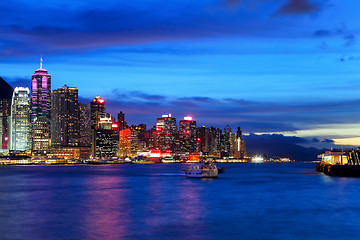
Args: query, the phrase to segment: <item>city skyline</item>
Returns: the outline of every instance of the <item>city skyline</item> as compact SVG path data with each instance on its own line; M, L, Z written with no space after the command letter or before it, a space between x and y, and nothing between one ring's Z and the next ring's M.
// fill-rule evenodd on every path
M245 133L274 133L307 138L310 145L321 145L346 144L360 145L356 129L360 128L358 108L358 47L356 34L358 30L356 10L349 8L351 4L332 1L317 1L293 0L273 2L269 1L207 1L203 3L186 2L169 4L154 1L148 4L114 3L105 0L98 11L93 12L99 1L92 1L93 5L83 6L81 2L60 10L60 4L55 1L44 2L42 8L41 21L25 21L24 12L35 7L19 1L14 1L13 10L1 2L3 21L0 37L3 41L2 50L1 76L13 86L29 86L28 80L38 63L39 56L43 52L45 68L52 74L52 89L59 89L65 84L79 88L79 100L87 103L98 94L107 100L109 112L114 116L121 110L126 114L127 121L136 124L145 123L151 126L155 125L155 118L165 113L172 113L175 117L193 116L200 125L223 127L228 124L234 129L239 125ZM59 21L60 15L70 17L64 22ZM67 35L65 39L59 42L59 37ZM101 82L102 88L94 87Z

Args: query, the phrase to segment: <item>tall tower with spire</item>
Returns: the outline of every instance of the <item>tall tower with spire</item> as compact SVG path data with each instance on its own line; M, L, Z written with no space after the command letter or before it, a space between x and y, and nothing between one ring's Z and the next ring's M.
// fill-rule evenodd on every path
M40 68L36 70L32 76L31 87L31 121L33 129L33 144L32 149L35 151L40 151L48 149L50 145L50 126L51 92L51 76L43 66L43 60L41 56L40 63Z

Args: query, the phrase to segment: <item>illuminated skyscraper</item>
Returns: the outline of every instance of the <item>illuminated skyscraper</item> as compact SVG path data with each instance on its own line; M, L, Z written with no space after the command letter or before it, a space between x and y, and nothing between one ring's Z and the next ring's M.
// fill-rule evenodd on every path
M216 156L220 156L221 151L223 151L223 142L224 136L223 138L222 130L218 128L216 128L212 126L208 128L204 126L202 127L197 128L197 150L203 153L203 155Z
M131 156L131 129L124 129L119 131L119 138L118 153L120 157L126 157Z
M144 146L145 144L144 148L148 149L152 149L156 148L156 128L154 125L154 127L144 132L143 139L142 139Z
M232 136L232 134L231 129L229 125L227 125L224 129L224 135L223 133L224 141L224 151L228 153L230 153L231 149L232 141L231 142Z
M101 98L98 96L97 96L91 101L90 105L91 111L91 129L95 129L97 126L100 119L100 118L104 118L106 117L105 104L105 100Z
M90 109L89 104L81 103L80 101L79 105L80 115L80 133L79 146L91 146L91 113Z
M92 156L95 158L107 158L116 157L118 150L119 132L119 128L118 124L113 122L111 117L105 117L99 119L96 129L92 129L94 135L92 145Z
M78 93L78 89L75 87L69 87L65 85L65 86L59 89L52 91L51 96L51 145L54 147L66 147L79 146L79 114Z
M9 136L10 143L10 150L24 151L31 149L31 142L30 119L30 89L21 87L16 87L13 93L11 109L11 115L9 121L10 138Z
M198 152L202 152L205 155L207 155L209 151L209 143L211 140L209 134L209 129L204 126L197 128L197 150Z
M162 115L162 117L161 118L157 118L156 129L156 147L161 150L168 150L175 151L176 149L176 142L178 131L177 132L176 118L172 118L170 113L169 115Z
M216 156L220 156L221 146L222 130L218 128L212 126L210 127L209 128L209 136L210 140L209 145L209 155Z
M234 153L234 157L242 159L246 157L246 151L245 142L242 136L242 132L240 127L238 127L237 130L235 140L234 146L235 145Z
M144 135L146 131L146 125L144 124L141 124L137 125L132 125L128 128L131 130L131 152L134 156L137 152L146 149L146 142L142 141L144 140Z
M8 117L10 116L11 100L12 100L13 88L5 81L0 77L0 149L8 149L8 141L9 137L8 124Z
M31 121L33 129L33 150L37 151L41 150L45 150L49 148L50 142L50 125L51 93L51 76L42 66L42 59L41 57L40 68L35 71L36 72L32 75L31 90Z
M197 145L196 138L197 140L196 131L196 121L193 121L192 117L184 117L184 120L180 120L179 123L179 136L180 150L183 151L192 152L196 152L196 143Z

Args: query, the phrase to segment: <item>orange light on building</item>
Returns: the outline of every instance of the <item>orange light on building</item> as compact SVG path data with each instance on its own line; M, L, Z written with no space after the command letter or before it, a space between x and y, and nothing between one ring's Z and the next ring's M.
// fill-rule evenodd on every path
M189 155L189 161L192 162L196 162L200 161L200 154L197 152L191 152Z

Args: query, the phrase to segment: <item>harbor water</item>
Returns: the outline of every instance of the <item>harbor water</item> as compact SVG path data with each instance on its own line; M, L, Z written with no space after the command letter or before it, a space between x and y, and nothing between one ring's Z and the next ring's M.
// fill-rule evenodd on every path
M79 165L57 166L0 166L0 239L293 239L360 239L360 178L331 177L315 171L315 163L241 163L219 165L227 167L226 171L216 179L197 179L183 177L184 164L120 165Z

